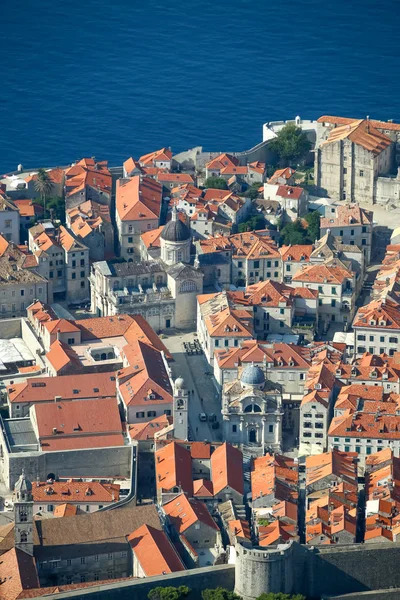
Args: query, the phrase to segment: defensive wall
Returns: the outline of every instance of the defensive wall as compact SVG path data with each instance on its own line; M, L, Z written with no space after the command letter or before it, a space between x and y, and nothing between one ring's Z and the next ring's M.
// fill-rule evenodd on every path
M321 547L304 546L294 542L281 545L273 550L247 549L239 545L236 548L235 591L246 600L253 600L265 591L303 594L308 598L315 598L365 592L375 590L400 587L400 571L398 567L400 559L400 544L383 543Z
M54 594L49 594L42 597L48 600L62 600L65 598L73 598L76 600L146 600L149 591L158 586L172 586L177 587L181 585L186 585L192 590L186 600L201 600L201 591L207 588L214 588L221 586L232 591L234 587L235 570L234 565L221 565L221 566L201 568L189 571L165 575L161 577L152 577L90 587L85 589Z
M57 599L70 598L93 600L141 600L146 598L149 590L158 586L173 586L186 585L192 590L189 600L201 600L201 590L221 586L230 590L234 589L245 600L255 600L262 592L302 593L310 600L324 599L347 600L398 600L400 596L396 588L400 588L400 544L385 543L320 547L309 547L293 542L277 546L273 550L261 549L250 549L237 545L236 550L236 565L225 565L189 570L184 572L155 577L110 584L105 583L81 590L71 591L45 597Z

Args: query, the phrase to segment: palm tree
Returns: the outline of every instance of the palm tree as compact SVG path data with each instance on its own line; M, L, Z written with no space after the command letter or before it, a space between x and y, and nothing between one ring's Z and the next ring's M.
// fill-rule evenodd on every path
M42 168L38 171L36 179L34 183L35 190L40 193L41 199L43 203L44 209L44 217L46 217L46 198L50 193L52 189L52 183L50 179L48 174L44 168Z

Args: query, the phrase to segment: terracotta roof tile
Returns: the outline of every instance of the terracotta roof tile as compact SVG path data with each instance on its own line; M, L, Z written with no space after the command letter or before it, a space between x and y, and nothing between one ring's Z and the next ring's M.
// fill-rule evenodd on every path
M157 576L179 571L186 570L177 552L169 539L164 532L147 525L143 525L129 535L127 539L146 577Z
M165 513L169 518L172 524L179 534L183 533L198 521L206 525L215 530L219 529L208 510L205 504L199 500L189 499L182 493L173 500L163 505L163 509Z
M157 450L155 455L156 477L156 486L158 490L162 490L169 491L176 487L181 488L183 492L187 493L191 497L193 494L192 468L190 452L181 445L175 442L172 442Z
M212 479L214 490L214 495L219 494L224 488L229 487L240 494L244 494L243 467L243 457L241 451L226 442L215 449L211 456L211 467Z

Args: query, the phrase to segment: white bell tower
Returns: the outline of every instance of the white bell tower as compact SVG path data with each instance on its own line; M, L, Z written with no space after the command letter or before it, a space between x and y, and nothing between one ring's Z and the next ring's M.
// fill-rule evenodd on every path
M189 400L188 391L184 386L184 382L183 378L179 377L174 381L173 400L173 412L174 434L174 438L182 440L188 440L188 402Z
M24 470L15 485L14 494L14 505L15 525L14 530L15 542L15 546L33 557L33 507L32 484L25 476Z

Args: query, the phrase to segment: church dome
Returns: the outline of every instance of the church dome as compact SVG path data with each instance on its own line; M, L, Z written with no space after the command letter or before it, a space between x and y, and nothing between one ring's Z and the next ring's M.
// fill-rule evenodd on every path
M180 242L189 240L191 236L190 231L186 224L181 221L178 217L178 213L175 206L174 206L172 210L171 220L165 225L161 233L161 237L164 241L173 242Z
M23 471L19 478L15 484L15 490L14 488L15 493L20 492L24 493L25 492L31 492L32 490L32 486L31 482L27 479L26 480L25 474Z
M241 377L241 383L245 385L250 385L254 386L264 384L265 380L264 374L261 368L253 364L245 367L242 372Z
M190 232L188 227L179 219L175 221L169 221L164 227L161 233L161 238L169 242L176 242L187 241L190 237Z

